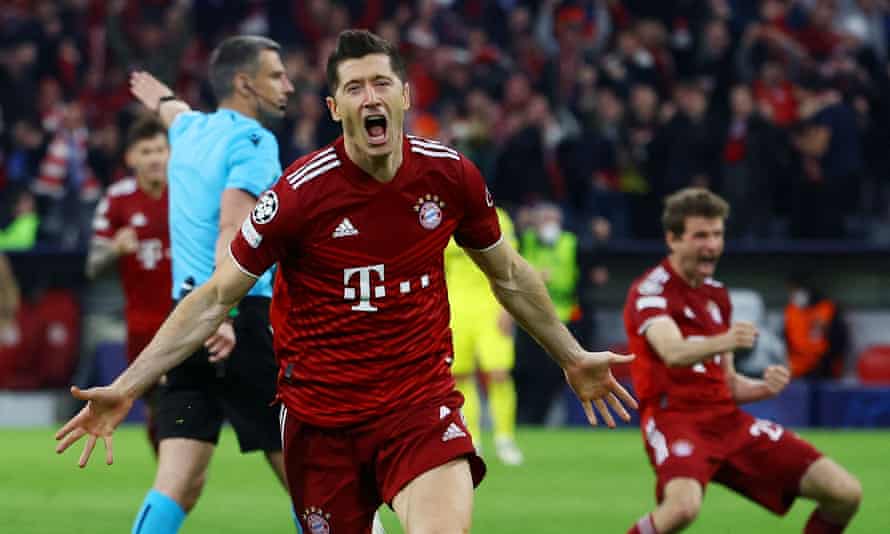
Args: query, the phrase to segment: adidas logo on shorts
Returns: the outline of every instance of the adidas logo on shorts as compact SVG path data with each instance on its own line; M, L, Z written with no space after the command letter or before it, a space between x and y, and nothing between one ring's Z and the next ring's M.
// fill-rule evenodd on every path
M462 429L452 422L443 434L442 439L443 443L453 439L462 437L466 437L466 433Z
M333 238L338 238L356 235L359 233L348 218L344 218L334 231L332 235Z

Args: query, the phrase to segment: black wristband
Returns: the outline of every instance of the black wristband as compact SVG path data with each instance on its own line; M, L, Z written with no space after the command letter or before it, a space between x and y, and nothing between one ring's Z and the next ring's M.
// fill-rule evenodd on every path
M160 108L160 105L166 102L170 101L179 100L175 95L176 94L169 94L171 95L166 95L162 97L160 97L158 105Z

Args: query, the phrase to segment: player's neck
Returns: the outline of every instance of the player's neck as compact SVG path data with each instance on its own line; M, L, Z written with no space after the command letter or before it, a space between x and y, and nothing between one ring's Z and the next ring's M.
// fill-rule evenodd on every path
M400 134L395 140L395 145L391 153L381 156L371 156L357 147L349 138L344 138L344 144L347 154L351 161L377 181L383 183L389 182L394 178L402 163L403 157L403 138Z
M703 279L693 274L688 273L683 270L682 265L679 260L675 255L671 254L668 258L669 263L674 272L690 286L693 287L698 287L703 283Z
M141 190L147 195L152 198L157 199L162 196L166 186L165 182L156 183L150 182L147 180L137 178L137 182Z

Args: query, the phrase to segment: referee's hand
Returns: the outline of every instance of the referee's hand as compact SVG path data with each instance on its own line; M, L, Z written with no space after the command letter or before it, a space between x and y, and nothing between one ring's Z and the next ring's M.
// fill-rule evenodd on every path
M227 359L233 351L236 341L235 333L232 324L228 321L224 321L214 334L206 340L204 345L209 354L209 360L212 364Z
M106 451L106 463L110 466L113 462L112 434L115 429L126 416L131 408L133 400L127 396L108 386L82 390L75 386L71 386L71 393L75 398L87 401L86 406L75 416L71 419L55 434L55 438L59 443L56 448L56 452L61 454L82 437L88 435L87 441L78 463L81 468L85 467L98 439L102 437Z

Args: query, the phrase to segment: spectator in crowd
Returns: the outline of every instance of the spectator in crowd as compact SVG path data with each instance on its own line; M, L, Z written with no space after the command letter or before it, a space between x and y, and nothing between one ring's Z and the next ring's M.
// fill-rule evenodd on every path
M19 305L20 292L13 272L6 255L0 254L0 332L3 332L9 323L14 321Z
M839 378L844 372L844 358L849 346L849 334L843 313L838 303L819 290L809 277L802 275L792 275L789 279L787 285L789 299L785 309L784 320L784 331L788 349L788 356L792 378L812 378L816 379Z
M560 320L570 327L578 313L578 284L579 280L577 239L575 235L563 229L563 218L561 210L552 203L540 203L533 208L531 215L532 227L521 233L519 250L522 256L541 274ZM521 329L517 329L515 338L516 356L515 379L517 395L517 422L529 424L541 424L545 422L555 399L564 386L563 374L558 367L543 359L542 350L533 339Z
M0 229L0 250L13 251L19 251L28 250L34 247L36 240L39 223L39 218L36 212L34 196L26 189L21 189L14 197L14 203L12 211L12 221L4 228Z

